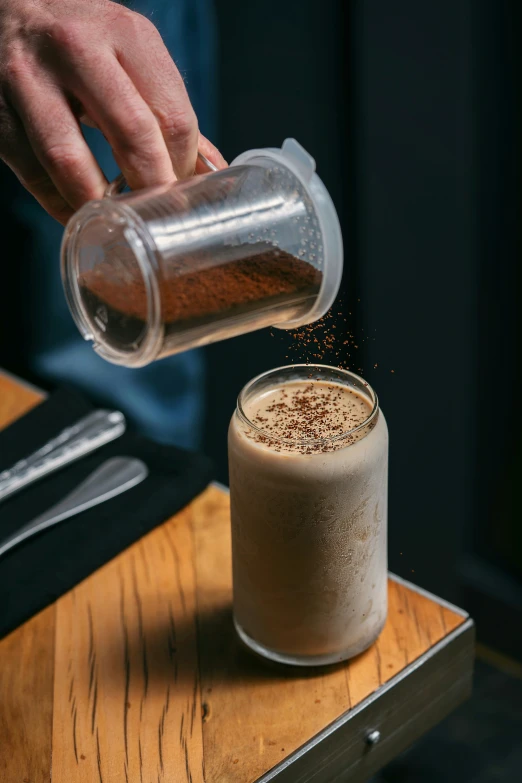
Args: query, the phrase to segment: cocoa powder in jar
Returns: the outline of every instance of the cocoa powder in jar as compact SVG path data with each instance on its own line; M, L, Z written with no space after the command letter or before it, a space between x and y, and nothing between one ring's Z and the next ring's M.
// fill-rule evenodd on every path
M169 267L159 281L162 318L166 337L199 326L210 325L226 318L245 315L276 305L297 305L318 294L322 280L322 272L307 262L277 248L272 248L244 258L216 266L200 257L195 261L188 258ZM148 309L145 282L136 267L127 267L103 262L83 273L79 282L84 302L90 312L96 312L100 306L105 306L111 326L111 336L123 342L132 342L142 333L146 325Z

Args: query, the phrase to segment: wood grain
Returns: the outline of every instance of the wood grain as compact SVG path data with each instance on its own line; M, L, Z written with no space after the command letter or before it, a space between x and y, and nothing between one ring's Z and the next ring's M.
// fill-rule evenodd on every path
M154 783L158 781L202 783L252 783L404 669L465 620L464 616L400 583L389 581L389 619L377 643L353 661L309 673L263 663L242 649L233 631L231 612L231 557L228 495L212 486L179 514L106 565L49 608L0 642L0 780L4 783ZM37 403L39 395L0 375L0 428Z
M233 631L231 615L231 552L228 496L212 488L191 504L196 551L201 679L204 721L203 732L206 783L253 781L284 759L345 712L362 701L461 623L464 618L400 584L389 580L389 610L388 621L377 643L349 663L304 675L302 670L283 669L257 660L243 650Z
M51 764L51 753L53 698L55 607L51 606L12 633L0 643L0 780L6 783L28 781L32 783L48 783ZM41 401L41 395L27 387L16 384L10 379L0 373L0 429L7 426Z
M51 764L53 699L55 607L51 606L14 631L0 643L0 780L4 783L48 783Z
M9 377L0 372L0 429L4 428L42 401L43 396L31 388L17 383Z
M53 783L90 783L94 781L155 781L203 781L202 731L195 621L195 588L191 531L186 511L125 552L57 602L57 614L53 738Z

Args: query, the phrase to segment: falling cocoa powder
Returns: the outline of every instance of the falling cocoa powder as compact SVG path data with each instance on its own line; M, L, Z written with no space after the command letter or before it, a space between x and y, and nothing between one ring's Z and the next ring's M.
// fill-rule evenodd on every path
M279 304L296 305L318 294L322 279L322 272L303 260L274 247L254 255L217 266L200 258L195 261L188 258L174 268L170 268L167 275L160 279L161 314L166 336L198 326L211 325L220 319L247 314ZM114 338L125 342L135 340L143 330L148 318L148 304L145 283L137 268L101 263L95 269L87 271L79 278L84 303L90 312L96 313L101 305L105 308L105 319L110 322L111 333Z
M341 292L332 308L321 318L311 323L290 331L272 330L271 335L282 342L286 351L285 357L290 363L325 364L362 373L360 349L365 344L376 339L374 329L372 334L355 334L353 315ZM374 364L373 369L377 369L378 365ZM362 326L359 331L365 332Z

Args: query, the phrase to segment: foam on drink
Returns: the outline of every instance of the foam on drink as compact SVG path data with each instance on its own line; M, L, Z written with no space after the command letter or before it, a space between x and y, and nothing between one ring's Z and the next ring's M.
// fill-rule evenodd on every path
M263 382L256 391L255 382L231 421L229 436L234 582L234 615L241 636L260 651L293 663L325 663L354 656L372 643L384 625L387 606L387 559L386 542L388 437L386 423L376 405L373 393L357 376L331 368L332 379L295 377L295 368L288 368L288 380L281 382L280 371L274 371L274 383Z

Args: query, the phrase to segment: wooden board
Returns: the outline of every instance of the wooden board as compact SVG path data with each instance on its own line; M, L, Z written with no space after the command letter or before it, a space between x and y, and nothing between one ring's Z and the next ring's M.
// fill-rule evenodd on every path
M389 620L377 643L352 662L310 673L285 670L259 662L240 647L231 623L231 568L228 493L211 486L191 505L91 576L61 599L0 642L0 780L4 783L99 783L178 781L197 783L251 783L284 760L330 724L394 678L465 621L465 615L396 581L389 580ZM0 428L39 402L38 394L0 375Z
M54 671L54 647L55 607L52 606L16 630L0 643L0 781L21 783L25 781L32 783L48 782L51 763ZM41 395L26 387L15 383L0 373L0 429L29 410L40 401Z

